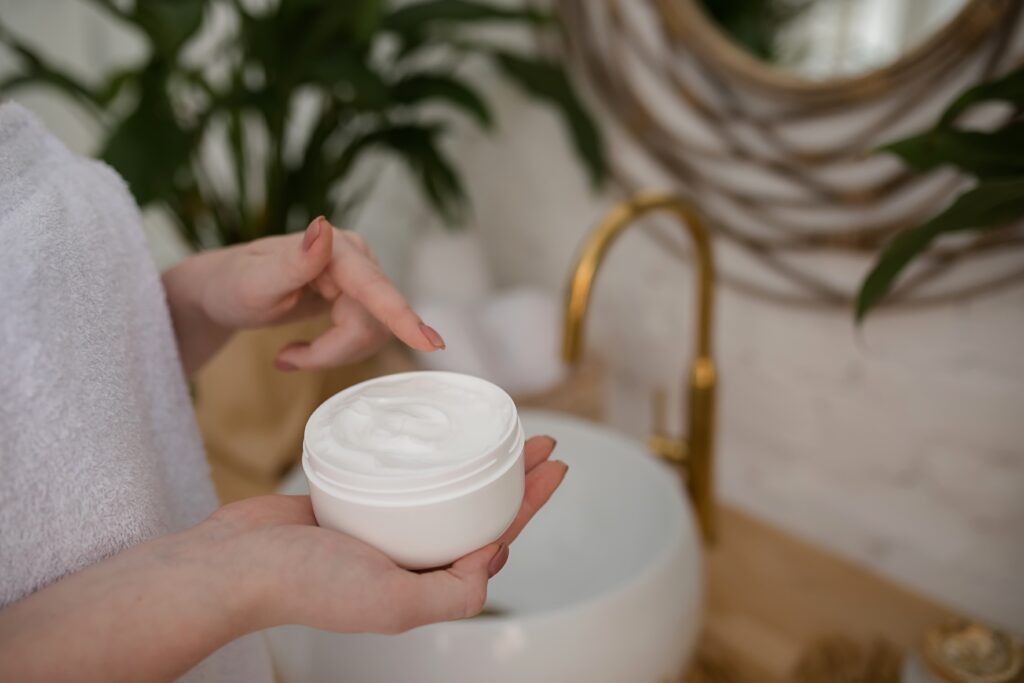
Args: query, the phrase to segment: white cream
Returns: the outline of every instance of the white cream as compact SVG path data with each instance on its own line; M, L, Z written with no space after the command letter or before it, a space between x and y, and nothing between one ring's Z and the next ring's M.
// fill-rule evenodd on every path
M492 451L518 423L515 407L509 396L492 384L471 376L439 372L422 372L383 377L342 392L323 405L311 418L306 435L307 443L321 461L340 470L372 476L403 477L445 469Z
M314 513L320 526L341 531L373 545L406 568L440 567L498 538L513 520L521 504L524 490L524 435L514 403L502 389L479 378L447 372L413 372L373 379L340 392L321 405L307 421L302 465L308 481Z

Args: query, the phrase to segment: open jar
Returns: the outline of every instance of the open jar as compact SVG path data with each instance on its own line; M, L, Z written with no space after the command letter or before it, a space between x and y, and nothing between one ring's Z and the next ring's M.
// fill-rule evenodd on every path
M302 464L308 482L315 517L321 526L340 531L373 545L406 569L441 567L497 539L511 524L521 504L524 492L523 431L514 402L500 387L479 378L454 372L406 372L380 377L346 388L320 405L309 418L305 429Z

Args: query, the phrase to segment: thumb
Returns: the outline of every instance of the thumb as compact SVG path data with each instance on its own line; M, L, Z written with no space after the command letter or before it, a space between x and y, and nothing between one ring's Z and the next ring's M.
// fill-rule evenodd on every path
M273 280L282 297L308 284L321 274L330 263L333 247L333 231L323 216L319 216L311 222L303 233L290 235L281 241L285 253L275 253L271 267L275 276Z

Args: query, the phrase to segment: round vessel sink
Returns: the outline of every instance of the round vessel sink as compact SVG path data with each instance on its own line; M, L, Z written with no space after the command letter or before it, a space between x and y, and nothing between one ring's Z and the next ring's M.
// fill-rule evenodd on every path
M267 632L279 678L285 683L340 681L356 683L456 683L478 681L501 683L585 681L589 683L661 683L677 680L692 651L699 626L701 583L700 546L692 513L674 473L650 456L639 443L605 427L555 413L524 411L521 416L527 434L550 434L559 441L555 457L570 464L570 472L559 491L512 546L509 564L492 580L484 613L472 619L427 626L399 635L334 634L297 626L280 627ZM305 493L306 483L300 470L286 480L282 493Z

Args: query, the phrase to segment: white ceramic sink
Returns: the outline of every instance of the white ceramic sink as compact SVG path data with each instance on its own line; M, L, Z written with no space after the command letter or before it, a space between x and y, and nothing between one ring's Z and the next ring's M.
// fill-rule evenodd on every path
M676 680L692 650L699 625L701 586L700 547L692 514L674 474L656 461L638 443L604 427L554 413L526 411L521 415L527 434L550 434L558 440L556 457L570 464L570 471L560 490L512 547L509 563L491 583L485 614L472 619L424 627L399 635L338 635L293 625L267 631L279 677L285 683L340 681L351 683L456 683L476 681L491 683L566 683L659 683ZM295 471L283 487L286 493L305 493L302 471Z

